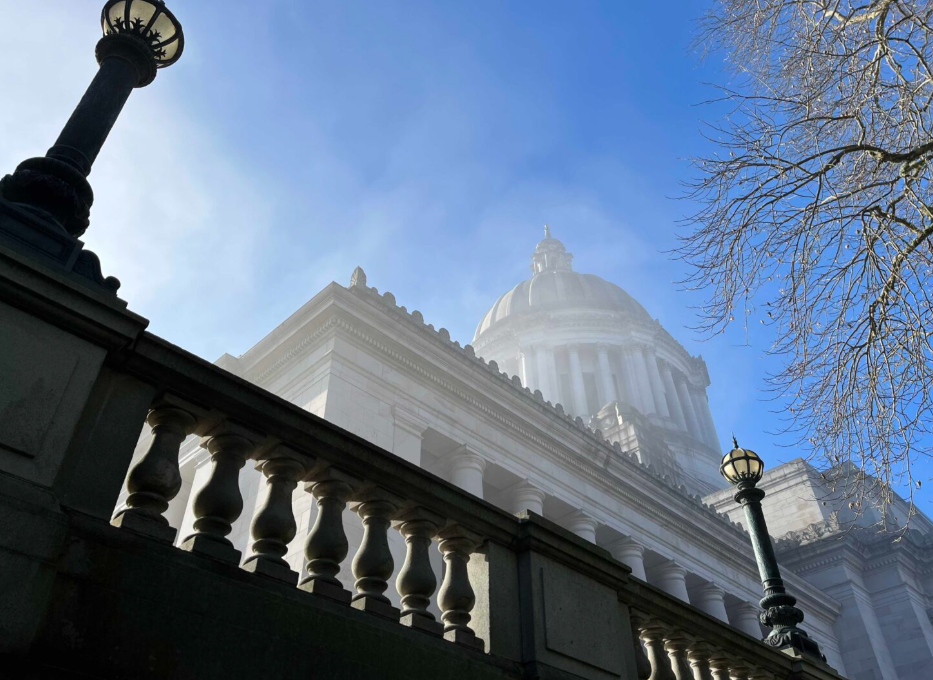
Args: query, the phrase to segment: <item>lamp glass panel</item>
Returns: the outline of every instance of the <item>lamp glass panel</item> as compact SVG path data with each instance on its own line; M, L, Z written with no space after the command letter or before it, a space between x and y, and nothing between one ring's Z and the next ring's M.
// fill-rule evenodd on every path
M180 40L175 40L159 49L164 49L165 55L158 57L159 61L169 61L173 59L178 51L180 44Z
M161 13L151 28L151 31L159 33L159 40L160 42L168 40L175 36L177 29L175 25L166 13Z
M748 461L750 473L752 476L757 477L760 475L762 468L762 464L760 459L754 458Z
M156 5L146 0L134 0L131 5L130 10L131 27L138 19L142 28L147 27L158 9Z
M118 21L122 21L125 15L126 4L126 0L122 0L111 7L108 14L111 23L115 28Z

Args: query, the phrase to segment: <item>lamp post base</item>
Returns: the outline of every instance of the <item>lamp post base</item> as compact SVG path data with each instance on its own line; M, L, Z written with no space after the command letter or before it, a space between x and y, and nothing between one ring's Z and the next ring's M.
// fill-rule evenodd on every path
M773 630L763 641L764 643L781 650L793 650L795 654L818 660L824 663L826 662L826 657L821 651L818 644L803 631L795 628L783 631L779 630Z
M792 649L795 653L825 662L826 658L821 651L817 642L798 626L804 619L804 613L796 606L796 598L786 593L772 593L762 599L760 603L763 611L760 615L760 620L762 624L773 629L763 641L770 646L781 649Z
M63 271L80 283L114 296L121 285L116 278L103 276L99 259L93 252L84 249L84 243L68 233L44 211L26 203L16 203L6 200L0 194L0 243L26 256L39 259Z
M5 176L0 182L0 196L12 203L25 205L48 217L46 221L54 222L63 232L76 238L85 232L89 224L90 209L94 199L93 192L85 176L73 166L56 158L36 157L22 162L13 174Z

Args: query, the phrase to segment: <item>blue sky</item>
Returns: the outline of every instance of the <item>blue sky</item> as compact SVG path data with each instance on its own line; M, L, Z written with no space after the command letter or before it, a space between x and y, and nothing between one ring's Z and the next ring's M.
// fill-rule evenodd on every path
M673 200L690 171L686 158L706 150L700 119L715 120L717 111L696 105L714 94L705 82L726 82L716 56L704 61L688 49L701 3L570 2L275 0L236 2L175 0L169 4L186 27L186 54L149 87L134 93L90 178L98 196L86 242L102 256L105 272L125 282L120 295L152 322L150 330L208 359L245 351L331 280L346 284L357 263L367 271L370 283L467 344L480 317L502 292L527 276L531 253L546 221L574 254L576 269L604 276L628 290L692 352L707 359L713 383L709 395L723 444L731 431L770 460L796 457L767 432L778 424L762 391L769 337L754 327L747 346L743 329L705 342L689 329L701 297L677 289L685 269L665 254L690 203ZM0 51L0 83L9 106L0 107L0 166L7 172L20 160L46 151L97 68L93 58L101 2L48 0L41 4L0 0ZM930 514L933 502L921 497L922 508Z

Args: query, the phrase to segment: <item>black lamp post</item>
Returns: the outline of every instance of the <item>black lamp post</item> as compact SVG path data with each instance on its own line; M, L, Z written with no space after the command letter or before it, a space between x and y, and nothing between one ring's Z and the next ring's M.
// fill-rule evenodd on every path
M20 164L14 173L0 180L0 196L10 202L25 207L48 224L50 220L60 233L76 238L82 235L88 227L93 194L87 179L95 160L133 89L146 86L154 80L158 69L169 66L180 58L185 43L181 25L161 0L108 0L102 12L103 37L95 47L99 70L56 142L44 157L29 159Z
M804 613L796 606L796 598L787 593L776 558L761 504L766 492L755 487L762 477L764 468L762 460L755 452L739 447L737 441L733 438L735 448L723 457L720 470L724 478L737 487L734 499L744 507L749 532L765 595L760 604L763 611L760 615L761 622L772 629L763 642L778 648L791 648L799 653L825 661L817 643L797 626L804 620Z

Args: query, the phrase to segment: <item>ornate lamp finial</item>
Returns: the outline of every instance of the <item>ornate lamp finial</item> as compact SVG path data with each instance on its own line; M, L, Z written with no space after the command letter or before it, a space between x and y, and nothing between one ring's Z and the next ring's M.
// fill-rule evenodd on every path
M548 224L545 224L544 227L545 234L545 238L548 239L552 238L551 230Z

